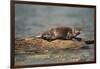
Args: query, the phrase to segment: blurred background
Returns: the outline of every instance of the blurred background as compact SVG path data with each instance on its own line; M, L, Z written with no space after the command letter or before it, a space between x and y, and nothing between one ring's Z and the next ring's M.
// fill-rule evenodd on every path
M93 39L94 37L93 38L94 34L94 8L88 8L84 7L86 8L78 7L66 7L56 6L40 5L36 5L20 4L16 4L15 7L15 32L16 36L14 37L22 37L33 36L37 35L37 34L42 32L48 29L49 28L57 26L63 26L74 27L78 27L82 28L82 32L80 36L84 38Z

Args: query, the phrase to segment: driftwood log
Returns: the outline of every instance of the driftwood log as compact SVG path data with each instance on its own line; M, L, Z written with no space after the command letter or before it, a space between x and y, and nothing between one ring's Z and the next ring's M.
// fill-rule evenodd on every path
M56 39L58 40L48 41L43 39L33 38L25 38L23 39L16 39L15 42L15 50L17 51L21 50L20 51L24 50L25 51L35 51L33 52L41 51L42 49L42 51L46 49L68 49L66 48L73 49L80 49L80 48L88 46L88 44L93 44L94 42L94 40L84 40L81 38L75 38L78 40L64 40Z

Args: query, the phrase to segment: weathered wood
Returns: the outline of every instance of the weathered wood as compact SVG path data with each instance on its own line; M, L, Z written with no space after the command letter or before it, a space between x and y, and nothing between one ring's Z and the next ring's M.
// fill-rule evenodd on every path
M93 44L94 42L94 40L84 40L81 38L75 38L78 40L62 40L56 39L58 40L49 41L42 39L26 38L24 39L19 39L15 40L15 50L28 50L37 51L38 49L38 51L46 49L54 48L55 49L64 49L68 48L73 49L78 49L84 47L86 47L88 43L89 44Z

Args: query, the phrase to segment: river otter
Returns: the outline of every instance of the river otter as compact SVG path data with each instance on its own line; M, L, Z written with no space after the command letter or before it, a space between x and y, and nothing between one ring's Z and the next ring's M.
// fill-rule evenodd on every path
M80 29L76 28L73 28L73 29L69 27L55 27L57 28L52 28L45 32L41 34L36 36L36 37L41 38L46 40L50 40L61 39L72 39L76 37L76 36L80 34Z

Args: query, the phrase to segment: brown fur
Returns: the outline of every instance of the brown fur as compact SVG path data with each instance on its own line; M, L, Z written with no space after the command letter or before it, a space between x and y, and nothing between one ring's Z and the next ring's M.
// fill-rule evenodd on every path
M42 34L42 38L45 39L51 40L56 39L71 39L75 37L81 33L79 32L75 33L72 29L73 28L67 27L57 27L55 28L51 28L51 29L47 31Z

